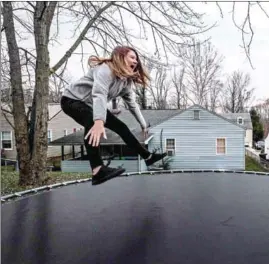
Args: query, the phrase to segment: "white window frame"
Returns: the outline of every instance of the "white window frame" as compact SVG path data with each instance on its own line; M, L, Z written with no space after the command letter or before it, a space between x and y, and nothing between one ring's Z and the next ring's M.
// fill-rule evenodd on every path
M227 138L225 137L217 137L216 140L216 146L215 144L216 150L216 155L220 156L224 156L227 155ZM217 153L218 145L217 146L218 139L224 139L225 141L225 153Z
M195 110L197 109L193 110L193 119L196 120L200 120L200 110ZM195 114L198 113L198 118L196 118Z
M174 153L172 156L175 156L176 154L176 139L171 137L167 138L165 138L165 147L167 154L169 150L170 152L171 150L175 152ZM167 145L167 140L174 140L174 149L170 149L170 147L168 150Z
M13 150L13 135L11 130L6 130L8 131L1 131L0 138L1 136L1 149L8 150ZM2 139L2 133L4 132L10 132L10 134L11 140L10 138L11 144L11 148L3 148Z
M50 143L51 142L53 137L52 136L52 129L48 129L47 134L47 140L49 139L51 140L47 142ZM49 138L49 134L50 132L50 136Z
M244 121L243 117L239 116L238 118L237 116L237 124L242 125L244 125ZM240 118L242 121L242 123L239 123Z

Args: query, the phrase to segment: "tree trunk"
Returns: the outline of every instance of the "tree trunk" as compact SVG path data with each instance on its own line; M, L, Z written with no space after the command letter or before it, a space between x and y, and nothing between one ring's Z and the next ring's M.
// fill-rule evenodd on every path
M142 99L141 97L142 101L141 103L142 109L147 109L147 102L146 98L147 100L146 95L146 87L142 87Z
M137 100L137 101L141 109L147 109L147 105L146 90L147 88L141 86L137 86L139 87L136 87L135 92Z
M46 175L47 147L47 131L49 87L49 77L50 73L48 45L50 28L54 12L57 2L37 2L35 7L34 20L34 30L36 49L35 89L30 123L28 132L28 119L25 111L20 60L19 51L16 40L12 6L11 2L3 2L4 10L4 27L8 45L8 49L10 61L10 73L12 89L12 94L13 112L15 127L15 137L19 163L20 175L20 185L29 185L42 182Z
M20 60L19 52L15 35L15 31L13 15L12 2L3 2L3 24L7 41L10 64L10 69L11 85L12 93L13 115L15 126L15 134L16 148L19 158L20 180L20 185L25 185L28 183L32 182L31 173L32 164L31 164L29 152L28 129L28 122L25 110L24 102L24 98L22 84L22 80Z
M47 151L47 130L48 112L49 90L50 61L48 47L50 27L54 12L57 2L37 2L34 17L34 31L36 50L36 59L35 82L35 90L32 108L30 138L31 148L32 170L32 176L35 183L42 182L46 175Z

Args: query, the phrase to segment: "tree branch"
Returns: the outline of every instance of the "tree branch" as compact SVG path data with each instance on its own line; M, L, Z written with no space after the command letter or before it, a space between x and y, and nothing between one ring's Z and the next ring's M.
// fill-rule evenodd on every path
M248 7L247 14L245 19L241 30L242 34L242 39L245 52L249 62L252 68L253 69L254 69L250 56L250 46L252 42L254 34L254 32L252 28L250 17L250 2L248 2ZM249 42L247 46L246 45L245 40L245 36L244 29L247 22L248 22L249 27L251 32L251 37Z
M216 4L220 12L221 18L225 17L223 15L223 14L222 10L218 2L216 2Z
M258 4L260 8L264 13L267 17L268 19L269 17L269 16L267 12L265 10L261 5L260 2L257 2L257 4Z
M103 12L113 5L113 2L108 2L104 7L100 9L88 23L83 30L78 38L71 47L66 53L59 61L59 62L54 65L51 69L51 73L55 72L63 65L66 60L68 60L71 55L75 50L78 46L85 36L87 32L96 21Z
M20 47L17 48L19 49L30 55L34 58L36 59L36 56L34 55L30 52L24 48Z
M2 111L11 115L12 115L14 114L10 111L6 109L1 106L1 109Z
M15 127L11 122L7 116L6 113L3 113L3 115L6 120L12 128L15 132ZM4 110L4 108L3 110L1 106L2 111L5 112L10 113L11 115L13 114L9 112Z
M27 1L28 4L34 9L35 9L35 6L29 1Z

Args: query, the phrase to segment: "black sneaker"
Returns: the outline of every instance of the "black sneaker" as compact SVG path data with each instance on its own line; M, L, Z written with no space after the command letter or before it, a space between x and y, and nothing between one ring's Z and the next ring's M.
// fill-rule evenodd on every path
M150 159L146 160L145 161L146 165L149 166L162 159L167 156L167 153L158 154L154 153L152 153L152 155Z
M92 177L92 185L97 185L105 182L106 181L116 177L120 175L125 172L125 169L121 168L112 168L103 165L100 169L97 174Z

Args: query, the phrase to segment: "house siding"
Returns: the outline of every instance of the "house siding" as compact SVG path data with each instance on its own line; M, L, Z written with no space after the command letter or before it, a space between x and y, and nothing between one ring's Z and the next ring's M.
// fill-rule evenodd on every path
M4 131L11 131L12 135L12 149L10 150L4 150L6 160L7 159L16 160L17 153L16 149L15 140L15 134L13 128L7 121L1 112L0 118L1 124L1 132ZM10 121L12 125L14 124L14 120L12 116L7 114L7 117L9 121Z
M62 172L91 172L90 164L89 161L85 160L63 160L65 161L61 161L61 168ZM115 168L119 166L122 166L124 169L125 167L126 172L135 172L139 171L139 161L137 160L112 160L110 164L110 167L114 167Z
M67 129L69 134L73 133L73 128L77 128L77 132L80 129L84 129L84 128L67 115L62 111L61 111L53 118L48 122L48 130L52 130L52 140L54 140L60 138L64 136L64 130ZM53 157L62 155L61 154L61 146L48 146L48 157ZM72 146L65 146L64 149L64 153L67 154L72 153ZM80 152L80 146L75 146L75 151L76 153Z
M252 141L253 137L253 130L251 129L247 129L246 132L245 141L245 145L252 148L253 146L253 139Z
M52 130L52 140L59 138L64 136L64 130L67 129L68 133L73 133L73 128L79 129L84 128L64 113L61 109L59 104L52 104L48 109L53 109L53 113L49 116L54 116L48 123L48 130ZM12 150L5 150L6 158L9 159L16 160L17 156L15 141L15 136L14 131L1 112L0 118L1 122L1 131L12 131ZM52 157L61 156L61 146L48 146L47 157ZM68 154L72 153L72 146L64 146L64 154ZM9 114L8 117L11 123L14 124L13 117ZM80 152L80 146L75 146L75 151L76 153Z
M205 110L198 107L193 107L151 129L150 132L155 134L153 139L149 143L149 150L160 147L162 141L163 147L163 151L165 151L165 138L175 138L176 142L175 156L173 156L170 165L171 169L226 169L243 170L245 167L245 150L244 146L245 134L245 130ZM216 138L226 138L226 155L216 155ZM195 109L200 110L200 120L193 120L193 110ZM163 132L162 140L160 139L162 128Z
M266 154L266 159L269 159L269 132L265 140L265 149L264 147L265 152L267 155Z

